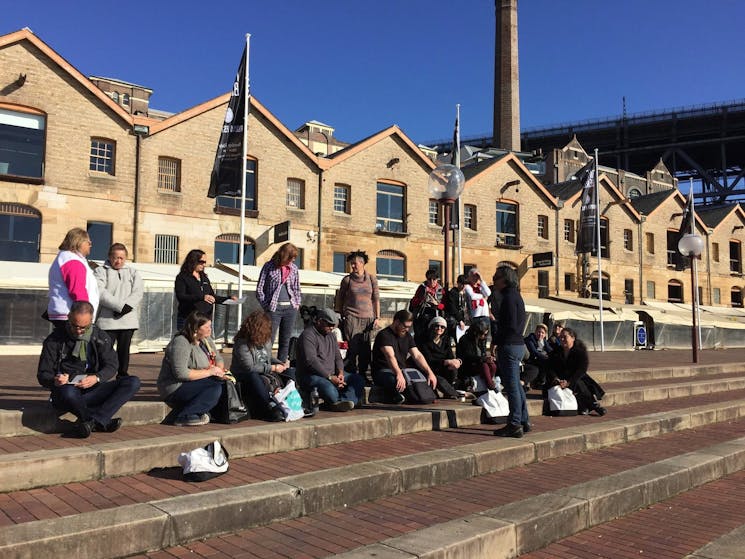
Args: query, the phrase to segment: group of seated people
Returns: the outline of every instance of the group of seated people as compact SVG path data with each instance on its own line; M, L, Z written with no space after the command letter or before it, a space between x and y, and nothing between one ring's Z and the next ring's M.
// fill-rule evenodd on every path
M253 417L271 421L281 421L285 418L271 394L293 379L303 395L316 391L327 409L334 411L350 411L362 400L366 380L361 374L346 372L334 329L339 325L336 313L330 309L319 309L298 338L296 368L270 357L271 317L263 310L254 311L245 317L235 337L230 374L240 383ZM93 325L93 309L89 302L74 302L65 328L58 328L45 340L38 370L39 383L51 390L51 403L60 414L69 411L78 417L73 433L86 438L93 431L114 432L122 423L113 414L139 390L140 380L133 375L114 379L117 369L117 359L110 340ZM372 381L382 392L384 401L396 404L406 403L404 369L415 368L425 375L428 384L445 398L459 399L467 389L478 392L497 388L498 371L494 356L487 348L488 321L474 321L457 343L450 336L446 320L438 315L430 320L426 335L417 343L411 333L414 315L406 309L394 314L392 323L376 335L372 351ZM187 317L181 330L166 347L157 383L160 396L172 410L168 420L176 426L204 425L210 421L210 412L219 401L228 372L221 355L213 342L210 318L196 310ZM546 325L540 324L525 340L529 355L525 363L524 384L545 389L555 385L575 391L581 412L605 415L605 409L598 403L604 392L587 374L588 362L587 349L572 329L557 325L552 336L548 338Z

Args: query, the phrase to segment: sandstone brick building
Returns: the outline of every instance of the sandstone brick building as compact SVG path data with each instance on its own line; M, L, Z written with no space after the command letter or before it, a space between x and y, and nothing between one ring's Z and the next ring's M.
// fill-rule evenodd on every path
M301 249L300 265L308 269L343 272L345 253L358 248L369 252L372 268L382 278L421 281L428 267L443 266L442 209L428 196L427 179L436 163L395 125L348 146L334 138L332 127L313 121L292 132L255 98L251 99L248 133L247 213L245 238L240 240L239 199L206 197L216 146L228 99L228 93L175 115L149 108L150 89L109 78L88 78L27 29L0 37L0 259L51 262L66 231L73 226L87 227L94 241L93 259L102 259L111 241L126 243L135 262L178 263L192 247L204 250L210 258L234 263L243 249L247 263L263 264L274 253L273 227L290 220L290 240ZM478 266L489 276L499 262L517 267L525 295L576 297L582 290L598 290L596 258L585 262L574 254L581 185L571 176L588 158L576 141L563 150L563 171L547 187L514 153L493 157L463 168L467 179L463 198L463 267ZM669 264L669 254L685 203L668 171L658 165L645 178L601 168L602 257L603 291L611 301L688 300L690 275ZM743 289L741 245L745 237L745 212L736 206L700 213L696 227L707 243L699 270L703 303L741 306Z

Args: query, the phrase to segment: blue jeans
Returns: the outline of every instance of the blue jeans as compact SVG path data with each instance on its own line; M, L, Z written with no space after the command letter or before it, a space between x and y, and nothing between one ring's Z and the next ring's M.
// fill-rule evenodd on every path
M277 359L284 363L288 358L289 344L293 331L298 311L293 306L278 306L276 310L270 313L272 322L271 343L273 344L279 331L279 337Z
M212 377L207 377L199 380L183 382L181 386L167 398L166 403L174 410L175 416L174 421L181 421L200 416L210 411L218 402L223 391L222 381Z
M320 397L327 404L332 404L339 401L350 401L357 405L361 399L364 391L365 381L361 375L354 373L346 373L344 376L346 382L346 386L340 390L332 382L325 378L317 375L300 375L298 379L299 384L303 391L311 392L313 388L317 388Z
M71 384L59 386L53 386L51 390L51 399L53 407L61 413L71 412L81 421L95 420L103 426L108 425L116 412L140 389L140 379L135 376L127 376L106 382L99 383L87 389L80 389Z
M525 351L525 344L500 346L498 349L497 356L500 380L504 387L505 394L508 401L510 411L509 418L509 423L518 426L529 422L529 417L526 402L525 394L520 384L520 363Z

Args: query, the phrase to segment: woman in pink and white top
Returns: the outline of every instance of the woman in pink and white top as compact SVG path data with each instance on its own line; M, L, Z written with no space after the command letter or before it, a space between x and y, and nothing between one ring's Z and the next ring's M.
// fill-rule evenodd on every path
M87 260L92 244L87 231L81 228L73 228L67 232L65 238L59 247L60 251L50 268L48 277L49 285L49 299L47 311L48 319L57 327L65 324L72 304L77 301L88 301L94 307L94 318L99 304L99 294L97 282Z
M466 283L464 290L468 298L471 323L480 320L485 321L488 326L489 323L490 310L487 298L491 295L491 291L482 278L477 268L471 268L467 274Z

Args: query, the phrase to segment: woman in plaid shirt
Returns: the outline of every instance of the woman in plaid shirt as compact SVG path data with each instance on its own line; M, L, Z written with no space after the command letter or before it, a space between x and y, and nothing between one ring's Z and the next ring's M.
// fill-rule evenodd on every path
M294 262L298 254L298 248L291 243L284 243L274 254L271 259L262 267L256 289L256 294L258 301L263 309L270 314L272 321L271 343L273 344L279 330L279 338L277 359L284 363L288 361L288 355L289 345L301 300L301 294L298 269Z

